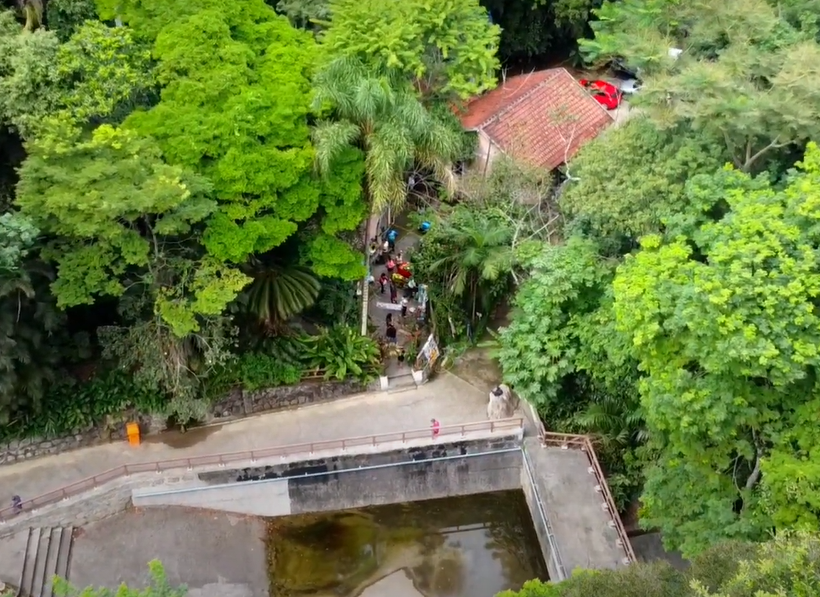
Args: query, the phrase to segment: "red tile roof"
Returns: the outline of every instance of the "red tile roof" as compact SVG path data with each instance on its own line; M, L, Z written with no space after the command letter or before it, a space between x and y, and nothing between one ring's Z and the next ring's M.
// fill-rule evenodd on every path
M595 137L615 119L586 92L565 68L555 68L512 77L495 89L471 101L460 118L464 129L483 132L506 153L523 160L534 166L552 170L574 155L583 143Z

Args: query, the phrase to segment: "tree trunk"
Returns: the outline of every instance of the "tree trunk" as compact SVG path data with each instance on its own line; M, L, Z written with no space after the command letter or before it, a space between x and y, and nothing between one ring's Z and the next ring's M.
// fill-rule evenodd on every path
M370 256L368 251L369 245L368 238L370 231L370 223L373 216L373 202L369 192L369 185L365 174L362 185L362 190L368 210L368 214L364 222L362 235L364 260L366 271L362 283L361 336L368 336L369 302L369 290L368 279L371 269ZM378 223L376 228L378 233Z

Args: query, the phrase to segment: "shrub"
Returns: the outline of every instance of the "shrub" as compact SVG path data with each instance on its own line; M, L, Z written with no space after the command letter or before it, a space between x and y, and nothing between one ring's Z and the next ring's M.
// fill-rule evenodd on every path
M224 393L237 386L250 391L266 387L273 387L297 383L301 379L302 368L286 361L275 355L270 355L259 352L248 352L234 358L217 370L206 380L204 388L205 397L211 400L220 399Z
M5 426L0 429L0 441L39 437L54 437L68 434L78 429L86 429L110 416L118 415L130 409L146 413L164 412L165 397L149 391L137 384L131 375L121 370L113 370L98 375L88 382L64 381L51 387L45 396L38 409L20 412Z
M306 351L307 361L311 369L324 370L326 378L334 378L340 380L350 377L365 380L373 376L380 361L380 351L377 343L372 338L361 336L354 328L343 326L337 326L330 328L324 328L319 335L311 337L307 341Z

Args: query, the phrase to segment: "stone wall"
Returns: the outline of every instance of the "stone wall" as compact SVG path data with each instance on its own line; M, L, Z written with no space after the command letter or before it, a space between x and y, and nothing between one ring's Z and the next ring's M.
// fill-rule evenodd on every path
M356 380L336 381L307 381L291 386L284 386L244 393L241 388L234 389L224 398L212 405L205 423L222 422L260 413L330 401L366 391L367 386ZM166 430L166 417L131 413L126 413L115 421L110 421L84 429L78 429L65 436L54 438L29 438L0 445L0 465L12 464L16 462L109 442L127 440L126 422L137 420L143 436Z
M210 410L208 422L228 420L254 414L330 401L366 391L368 386L356 380L334 381L319 381L305 381L291 386L284 386L252 391L244 391L240 388L235 388L223 399L215 403Z
M127 413L115 421L104 422L84 429L76 429L71 434L54 438L30 438L13 441L7 444L0 444L0 465L14 464L16 462L114 441L123 441L127 438L126 423L133 420L138 421L142 435L157 433L166 429L165 416L157 416Z

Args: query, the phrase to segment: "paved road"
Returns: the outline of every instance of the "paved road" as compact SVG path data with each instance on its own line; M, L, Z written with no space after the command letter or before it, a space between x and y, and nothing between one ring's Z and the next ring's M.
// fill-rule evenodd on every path
M196 429L185 434L167 433L147 438L141 446L133 449L123 442L87 448L25 462L0 467L0 505L8 505L15 493L26 500L123 464L238 451L274 446L335 439L424 428L429 426L431 418L437 418L443 426L486 420L486 395L455 376L445 373L424 386L398 393L366 393L339 401L257 416L226 424Z

